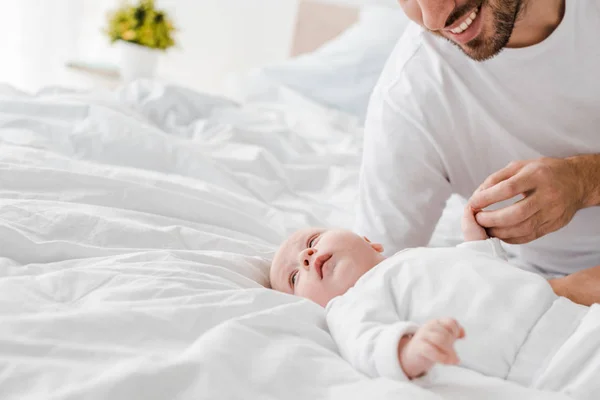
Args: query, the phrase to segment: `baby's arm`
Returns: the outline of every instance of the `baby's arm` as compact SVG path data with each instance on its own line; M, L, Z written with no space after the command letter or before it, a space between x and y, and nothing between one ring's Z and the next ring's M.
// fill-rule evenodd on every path
M407 377L412 378L421 376L429 371L436 363L451 364L458 364L460 361L454 349L454 344L456 340L464 338L465 334L464 330L455 319L445 318L430 321L417 330L413 337L404 336L400 341L398 349L398 358L401 366Z
M465 242L478 241L485 240L489 238L485 229L478 224L475 218L475 212L470 205L467 205L464 210L463 215L461 219L461 227L463 234Z
M356 293L348 293L328 303L326 318L330 332L339 349L341 354L353 367L371 377L385 377L398 380L408 380L399 363L399 345L402 338L417 332L419 326L411 322L401 321L395 310L388 295L369 293L365 296L352 296Z
M483 252L500 258L507 261L507 256L498 238L489 238L484 228L482 227L476 222L474 210L468 205L465 208L461 222L461 226L465 242L457 246L460 248L468 248L472 250Z
M454 363L458 361L453 346L455 340L464 336L462 328L450 320L440 320L432 321L419 328L416 324L401 320L396 311L391 294L380 290L379 293L362 292L359 297L355 292L347 294L330 302L327 307L327 320L330 331L339 348L341 355L357 369L372 377L385 377L398 380L407 380L424 374L437 362Z

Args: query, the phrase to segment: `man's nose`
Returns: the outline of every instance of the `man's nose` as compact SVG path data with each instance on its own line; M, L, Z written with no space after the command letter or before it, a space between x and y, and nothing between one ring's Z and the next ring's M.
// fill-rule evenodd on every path
M455 0L418 0L422 15L423 25L428 29L434 31L442 30L446 25L448 18L456 6Z
M315 250L311 248L307 248L300 253L300 263L304 269L305 268L308 272L311 262L311 257L315 254Z

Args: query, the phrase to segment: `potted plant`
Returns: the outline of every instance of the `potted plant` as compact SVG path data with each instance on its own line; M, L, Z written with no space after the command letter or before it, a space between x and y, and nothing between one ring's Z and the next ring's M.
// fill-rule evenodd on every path
M120 68L123 79L127 81L139 78L149 78L153 76L157 65L159 53L175 45L173 34L175 29L166 12L155 8L154 0L139 0L135 5L126 0L123 0L121 6L108 14L108 26L105 31L112 43L116 42L120 52Z

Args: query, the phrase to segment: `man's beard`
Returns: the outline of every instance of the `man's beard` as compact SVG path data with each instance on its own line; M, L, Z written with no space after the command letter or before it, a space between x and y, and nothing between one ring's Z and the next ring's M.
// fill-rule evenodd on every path
M481 8L487 7L492 12L493 18L492 24L490 32L487 32L484 25L482 34L462 46L447 38L451 42L458 46L465 54L474 60L479 61L485 61L499 54L508 43L512 34L516 20L522 7L523 0L482 0ZM479 14L478 18L484 17Z

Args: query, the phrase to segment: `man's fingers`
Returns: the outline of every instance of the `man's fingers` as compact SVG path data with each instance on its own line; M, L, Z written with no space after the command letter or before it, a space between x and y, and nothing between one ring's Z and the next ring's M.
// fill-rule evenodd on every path
M532 233L522 236L517 237L513 237L505 239L499 238L507 243L516 245L529 243L547 234L555 231L562 226L560 223L555 221L556 222L548 222L544 223Z
M533 217L540 209L538 200L535 194L531 194L511 205L494 211L480 211L475 217L476 222L481 226L487 228L511 227L524 222Z
M534 188L533 184L527 178L527 174L517 174L493 186L475 193L473 195L469 201L469 203L474 210L481 210L493 204L510 199L520 194L522 194Z
M542 214L538 212L526 220L515 225L506 227L493 227L488 229L489 234L494 237L504 240L521 237L533 236L537 235L543 223L540 219Z
M485 190L515 175L520 171L524 164L521 162L511 162L508 166L492 174L486 178L476 191L477 192Z
M537 239L538 238L535 234L531 234L526 236L513 238L503 239L502 239L505 243L515 245L526 244L531 242Z

